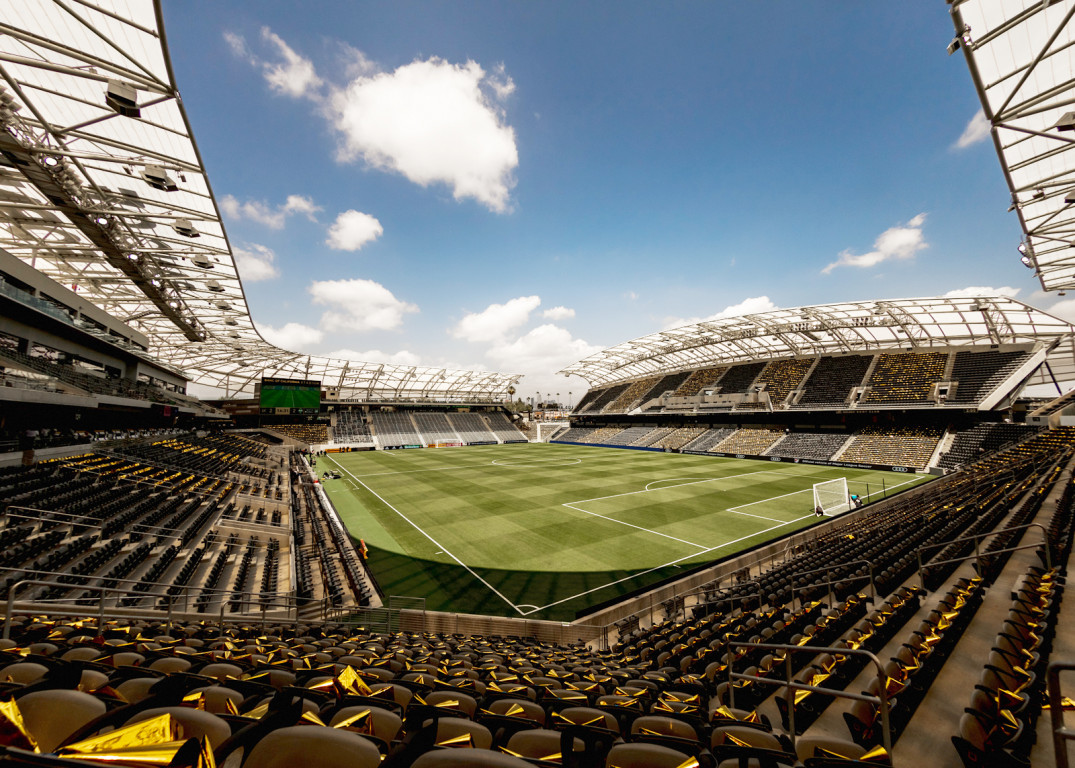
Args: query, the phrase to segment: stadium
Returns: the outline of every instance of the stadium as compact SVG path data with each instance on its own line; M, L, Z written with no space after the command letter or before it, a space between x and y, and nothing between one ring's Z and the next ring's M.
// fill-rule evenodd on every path
M0 652L0 766L57 767L105 763L129 766L547 766L689 768L693 766L1067 766L1075 656L1071 612L1061 609L1075 528L1075 326L1061 313L997 292L770 307L675 324L587 353L556 371L581 397L522 398L523 374L294 352L272 343L254 322L237 246L228 238L210 174L175 75L161 0L29 0L0 7L0 387L0 576L5 604ZM1075 112L1071 111L1075 2L950 1L949 55L963 58L993 142L1021 239L1018 257L1049 300L1075 287Z

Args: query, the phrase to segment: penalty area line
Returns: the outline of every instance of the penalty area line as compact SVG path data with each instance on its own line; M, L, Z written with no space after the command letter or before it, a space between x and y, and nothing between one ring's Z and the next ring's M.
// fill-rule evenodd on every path
M700 550L706 550L705 546L646 528L630 523L593 512L574 506L574 503L564 503L561 505L576 511L622 525L634 528L641 531L663 537L692 546Z
M525 615L523 611L472 569L401 512L388 502L380 495L352 473L329 456L326 456L342 470L349 475L364 488L400 517L414 528L459 565L520 614Z
M521 612L524 616L585 596L592 593L645 575L670 566L675 566L688 559L729 546L815 516L810 514L750 534L746 536L711 547L705 549L701 552L685 556L664 564L640 571L636 573L553 602L526 612Z

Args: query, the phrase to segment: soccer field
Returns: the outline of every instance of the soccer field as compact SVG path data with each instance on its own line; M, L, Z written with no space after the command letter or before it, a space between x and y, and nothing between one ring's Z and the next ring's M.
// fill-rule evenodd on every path
M361 452L326 455L319 460L317 470L340 469L343 478L324 481L326 491L353 537L367 542L372 569L386 595L425 597L428 609L560 620L574 619L578 611L815 523L812 484L844 475L850 492L874 499L928 481L929 476L854 469L566 445L518 444L462 448Z

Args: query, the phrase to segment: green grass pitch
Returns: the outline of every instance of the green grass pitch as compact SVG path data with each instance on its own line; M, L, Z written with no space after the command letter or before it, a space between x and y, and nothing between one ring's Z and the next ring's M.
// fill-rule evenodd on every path
M325 481L325 489L352 536L367 542L371 567L386 595L425 597L429 609L569 621L585 608L814 524L812 484L845 475L850 492L879 499L883 490L896 493L928 480L928 476L831 467L553 444L508 445L330 454L318 462L317 470L340 469L343 479Z

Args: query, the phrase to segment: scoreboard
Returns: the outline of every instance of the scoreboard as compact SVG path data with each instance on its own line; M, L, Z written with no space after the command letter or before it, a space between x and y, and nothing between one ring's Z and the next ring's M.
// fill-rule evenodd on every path
M313 380L296 380L265 377L261 379L259 405L262 415L315 415L320 412L321 398L321 382Z

